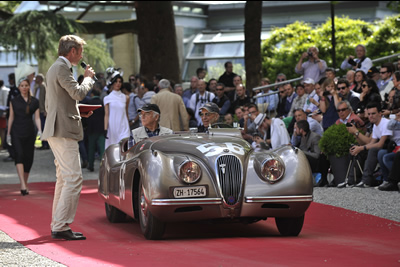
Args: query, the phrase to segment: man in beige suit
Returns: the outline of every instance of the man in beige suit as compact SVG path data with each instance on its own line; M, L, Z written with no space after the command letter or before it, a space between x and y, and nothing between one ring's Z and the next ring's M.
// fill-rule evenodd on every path
M92 112L85 114L80 114L77 103L84 98L92 87L94 82L93 80L94 72L89 65L85 70L84 79L80 86L71 73L71 66L77 66L82 57L83 47L87 42L77 36L71 35L67 35L60 38L58 52L59 57L53 65L49 69L46 76L47 86L45 105L47 116L45 127L42 136L42 140L47 140L55 157L55 161L57 181L56 183L53 203L51 227L52 238L58 239L75 240L82 240L87 239L81 233L73 232L69 226L73 222L75 215L82 186L82 175L80 161L78 142L83 139L83 131L82 127L81 116L86 117L90 116Z
M189 122L188 115L184 103L182 99L179 95L172 93L170 89L170 82L165 79L161 79L159 85L160 91L155 95L151 98L151 103L157 105L161 111L160 125L164 127L172 129L175 132L183 130L188 130L188 126ZM182 125L183 129L181 129L181 121Z

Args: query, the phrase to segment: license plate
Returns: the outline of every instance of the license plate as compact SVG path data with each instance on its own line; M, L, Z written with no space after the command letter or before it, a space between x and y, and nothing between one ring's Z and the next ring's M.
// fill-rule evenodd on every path
M177 198L182 198L201 197L206 196L206 187L204 186L194 186L192 187L180 187L174 188L173 193L174 197Z

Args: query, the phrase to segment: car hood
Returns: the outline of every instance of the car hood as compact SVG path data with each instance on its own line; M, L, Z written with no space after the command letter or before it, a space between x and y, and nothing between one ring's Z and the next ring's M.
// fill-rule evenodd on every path
M203 159L217 156L223 154L234 154L239 157L245 157L252 149L248 142L244 139L231 136L225 136L205 134L185 134L183 135L172 135L167 137L154 139L154 141L151 146L151 150L158 150L167 153L177 153L190 154Z

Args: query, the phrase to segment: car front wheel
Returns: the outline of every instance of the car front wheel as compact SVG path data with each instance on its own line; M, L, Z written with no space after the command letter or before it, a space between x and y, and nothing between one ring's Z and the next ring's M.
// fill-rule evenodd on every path
M300 216L302 217L288 218L275 218L276 224L279 231L281 235L286 236L298 236L302 229L304 221L304 215Z
M148 205L145 198L144 189L142 184L142 180L140 180L139 185L138 203L139 207L139 219L141 230L146 239L152 240L156 240L161 239L164 233L165 229L165 223L161 222L161 221L154 217L148 209Z

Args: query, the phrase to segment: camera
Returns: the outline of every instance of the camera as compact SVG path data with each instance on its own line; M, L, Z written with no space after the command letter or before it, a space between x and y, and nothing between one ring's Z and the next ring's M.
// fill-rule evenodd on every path
M356 121L352 120L351 121L346 123L346 127L350 127L355 126L355 122Z
M307 53L309 57L313 57L313 56L312 52L307 52Z

